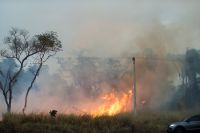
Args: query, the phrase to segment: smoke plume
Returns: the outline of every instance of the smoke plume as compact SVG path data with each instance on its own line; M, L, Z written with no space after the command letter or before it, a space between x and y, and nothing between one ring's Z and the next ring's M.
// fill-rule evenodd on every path
M200 40L199 35L200 31L199 26L199 2L195 1L189 2L185 1L177 2L139 2L117 2L115 7L112 2L99 2L96 4L90 1L86 4L76 2L68 5L73 7L68 9L74 14L70 17L69 13L63 14L64 11L54 17L50 16L58 13L51 13L47 7L47 16L53 20L53 25L40 24L44 17L39 15L35 20L39 20L40 25L38 31L52 27L58 27L56 30L62 38L64 50L56 60L50 60L43 68L34 86L29 95L27 112L47 112L52 109L56 109L60 112L69 113L86 113L100 104L102 95L113 91L121 94L132 88L133 84L133 64L131 59L134 55L136 59L137 100L137 104L141 110L150 109L158 110L167 104L177 90L177 85L181 83L178 76L183 64L180 60L186 51L187 47L193 47L198 49ZM25 77L19 82L14 100L13 106L13 111L21 112L25 94L23 90L27 86L23 83L28 83L31 78L28 68L24 73ZM41 12L49 4L38 7L36 12ZM56 8L63 8L63 5L55 4ZM2 103L0 107L1 112L5 111ZM6 66L11 66L3 61L0 62ZM33 31L38 30L34 26ZM50 3L51 7L54 4Z

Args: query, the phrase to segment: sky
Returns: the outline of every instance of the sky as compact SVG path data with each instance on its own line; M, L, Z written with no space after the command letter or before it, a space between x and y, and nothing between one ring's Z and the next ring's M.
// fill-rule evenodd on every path
M3 44L3 39L8 33L11 27L15 27L28 30L32 36L33 35L48 31L56 31L63 45L63 51L57 55L65 58L73 55L81 50L86 50L89 56L101 57L119 56L125 53L129 53L130 49L133 51L141 51L141 49L147 48L164 47L168 53L181 53L185 52L187 48L200 48L199 42L200 28L199 21L200 23L199 7L200 1L196 0L170 0L168 1L160 0L93 0L18 0L0 0L0 44ZM143 46L143 41L150 37L152 34L156 34L155 36L162 39L159 46L147 43ZM55 61L51 61L56 65Z

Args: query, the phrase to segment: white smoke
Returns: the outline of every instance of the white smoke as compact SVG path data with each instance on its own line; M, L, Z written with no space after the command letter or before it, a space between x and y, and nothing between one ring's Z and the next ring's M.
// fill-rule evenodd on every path
M200 30L199 26L200 18L199 14L200 10L199 7L200 1L195 0L187 1L160 1L156 0L148 1L97 1L93 1L89 0L84 2L78 0L76 1L43 2L33 1L29 2L25 1L20 2L15 6L16 2L11 1L0 4L0 12L3 18L0 29L3 29L0 38L4 38L11 25L28 29L32 33L39 33L48 30L54 30L59 33L60 38L63 43L63 51L58 55L64 59L64 64L59 64L53 59L49 60L46 71L41 72L33 89L30 93L28 104L28 108L29 112L40 111L47 111L54 108L64 111L68 110L72 103L81 108L87 106L88 100L84 93L86 88L73 88L74 79L69 75L70 64L65 63L72 57L76 59L79 55L83 55L87 57L115 57L131 57L136 55L140 57L147 56L150 50L150 55L154 58L164 59L170 54L182 54L186 51L187 47L198 48L200 40L199 36ZM139 93L142 99L144 97L152 101L152 105L159 105L162 103L157 103L158 99L162 98L162 93L167 94L167 82L176 78L177 73L174 67L176 67L172 62L160 62L149 60L148 62L135 58L138 62L137 70L138 74L139 84L144 84L144 88L139 86ZM21 111L24 98L24 93L14 103L14 111ZM126 62L122 62L123 66L131 66ZM131 86L131 82L129 81L124 87ZM91 73L89 69L84 69L86 73ZM29 8L26 13L22 7ZM100 67L104 70L108 68L104 66ZM122 71L114 72L120 75ZM3 111L5 106L0 108ZM15 11L15 16L12 15ZM155 69L150 70L150 67Z

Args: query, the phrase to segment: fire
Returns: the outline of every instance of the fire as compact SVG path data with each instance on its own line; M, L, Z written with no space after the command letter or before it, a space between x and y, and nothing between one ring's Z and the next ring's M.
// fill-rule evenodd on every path
M131 89L125 92L119 92L113 91L103 95L103 96L100 97L101 101L100 105L95 109L90 113L94 116L107 115L114 115L118 113L123 112L129 111L131 110L131 106L133 93Z

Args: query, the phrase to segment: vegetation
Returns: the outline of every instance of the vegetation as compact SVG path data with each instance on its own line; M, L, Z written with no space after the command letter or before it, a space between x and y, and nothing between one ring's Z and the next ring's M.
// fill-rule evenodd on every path
M54 55L58 52L61 51L62 46L60 41L56 32L50 31L52 32L47 32L42 34L36 35L30 38L28 32L25 30L21 30L16 28L12 28L9 33L9 34L5 39L4 43L5 45L4 47L0 49L0 59L6 59L8 60L13 59L16 64L13 69L13 65L6 70L4 70L1 66L0 71L0 91L3 95L4 100L7 107L7 112L11 112L12 103L13 97L13 92L18 82L22 77L24 71L29 67L34 64L36 68L36 69L32 71L33 78L32 78L31 82L27 88L25 97L25 101L23 109L23 113L25 110L27 105L28 95L43 65L50 57Z
M135 116L131 113L124 113L113 116L101 116L93 117L89 115L67 115L61 114L54 118L49 115L43 114L30 114L26 115L20 114L4 114L2 122L0 124L0 132L3 133L132 133L132 128L134 125L134 133L162 133L166 132L167 125L172 122L178 121L184 119L192 114L186 113L180 113L139 113Z

